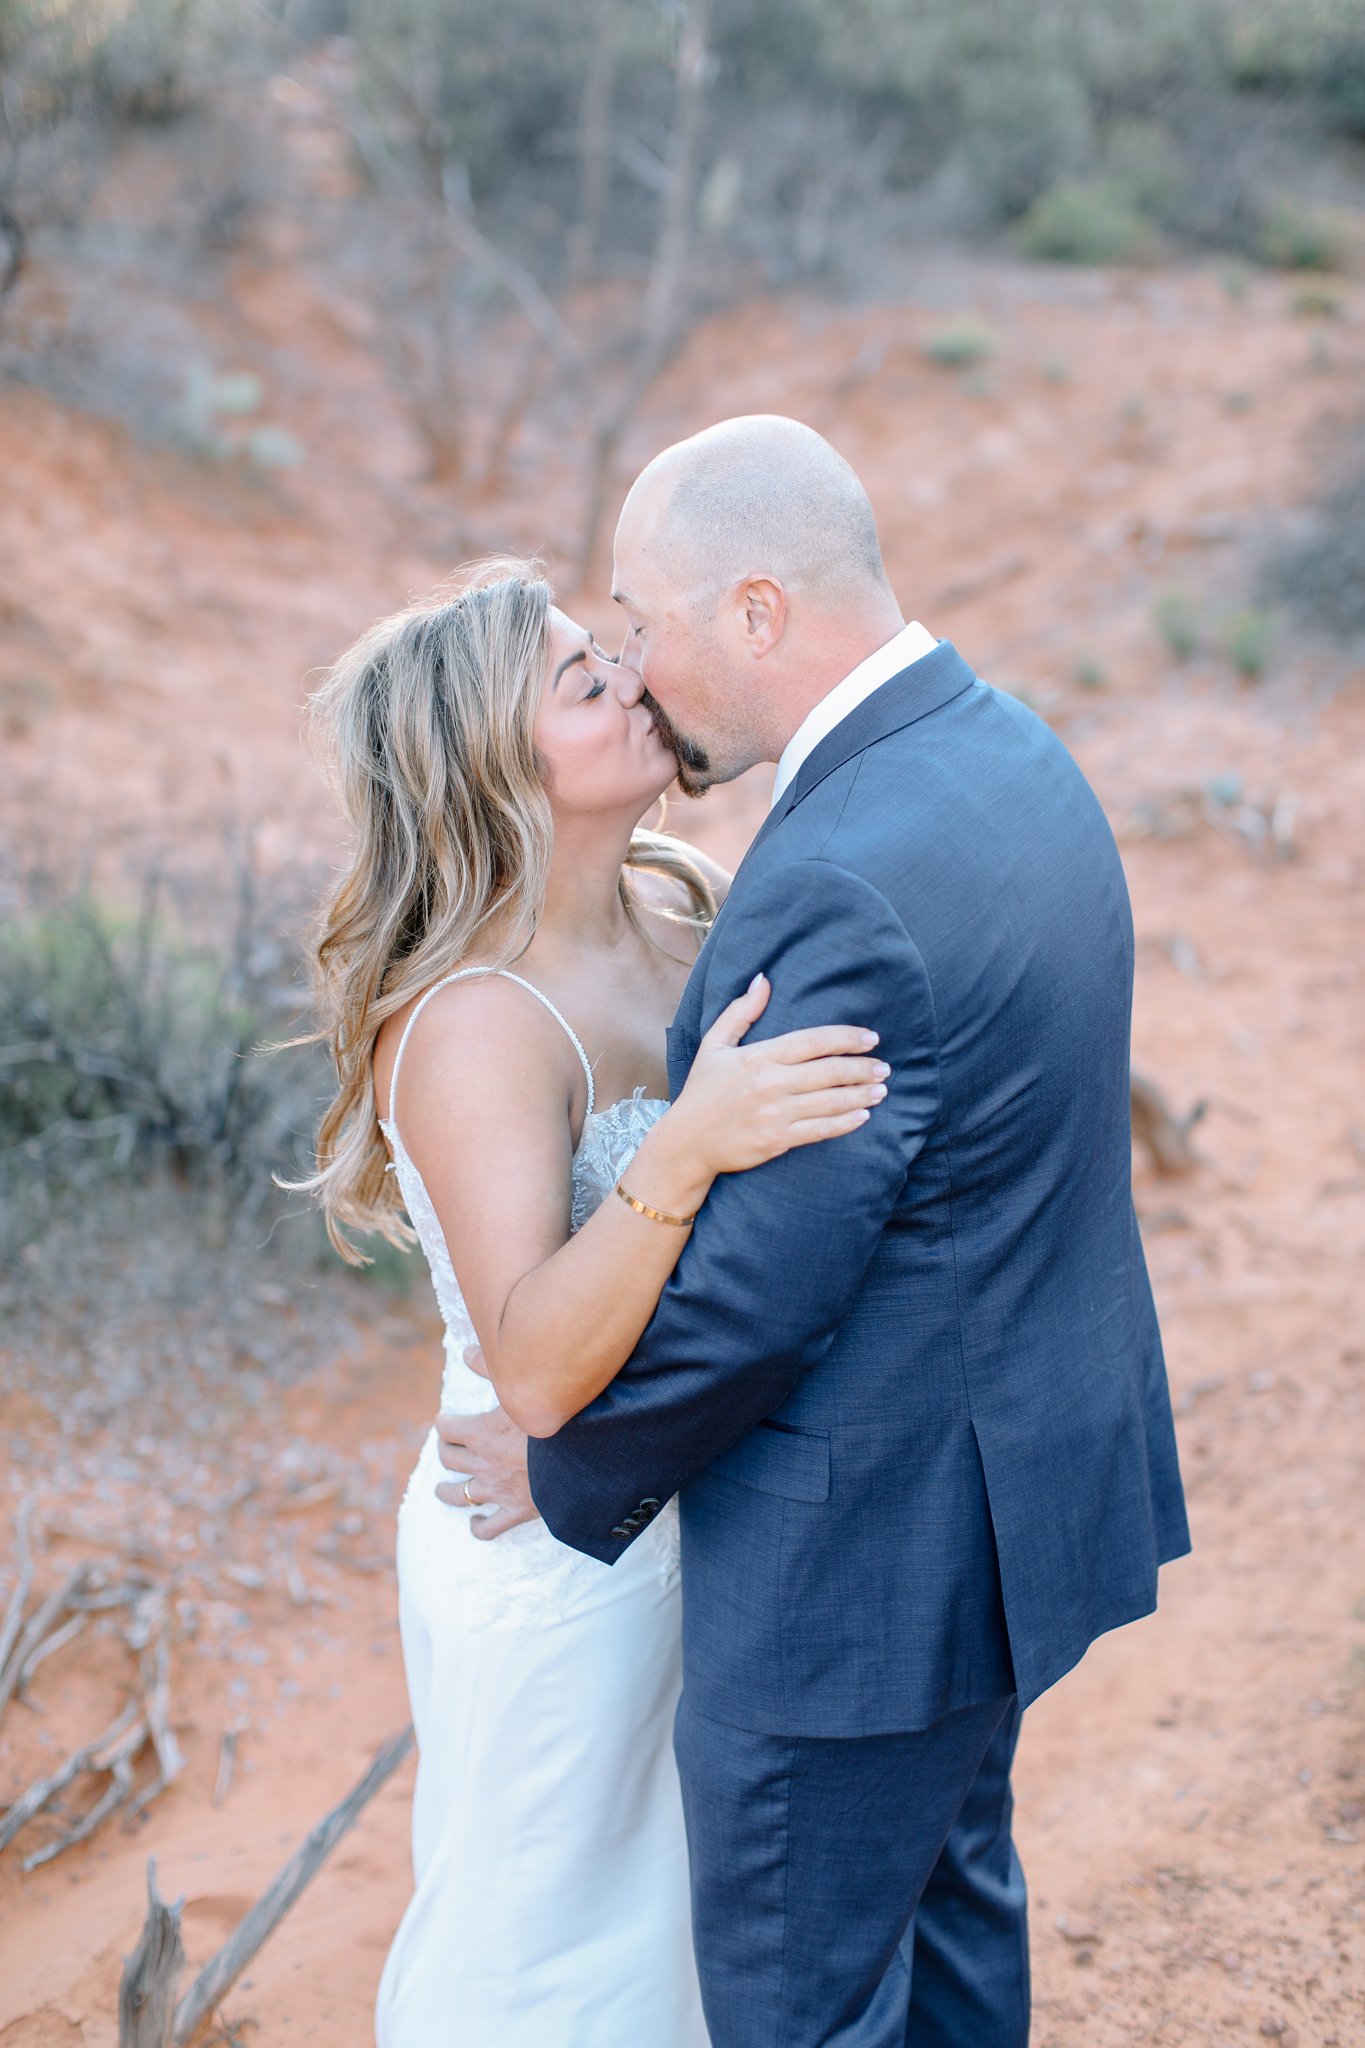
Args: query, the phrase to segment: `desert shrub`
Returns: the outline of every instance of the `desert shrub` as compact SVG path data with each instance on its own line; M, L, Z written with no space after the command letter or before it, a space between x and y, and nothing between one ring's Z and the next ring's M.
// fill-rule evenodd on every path
M1330 119L1341 132L1359 139L1365 137L1365 23L1357 17L1354 33L1342 31L1330 36L1319 60L1318 89Z
M1282 604L1305 629L1355 644L1365 639L1365 432L1359 431L1330 474L1319 502L1307 508L1292 536L1286 537L1264 562L1260 580L1265 596Z
M1094 153L1094 119L1090 96L1081 80L1068 70L1021 70L1017 64L970 65L960 87L960 120L971 141L961 160L983 216L990 221L1010 221L1024 214L1042 194L1062 180L1084 173Z
M279 1206L271 1173L296 1166L325 1084L324 1063L316 1049L266 1054L261 1046L285 1035L302 1008L291 945L276 934L244 855L236 857L229 888L172 875L151 863L118 895L102 894L88 881L29 874L10 877L0 950L0 1204L0 1235L21 1241L65 1203L102 1204L116 1220L123 1190L165 1180L214 1211L230 1239L260 1235Z
M1189 199L1189 175L1181 143L1166 125L1151 119L1129 117L1116 121L1106 133L1104 144L1104 177L1110 188L1127 199L1138 215L1178 231L1186 219Z
M941 324L928 331L922 341L923 353L930 362L940 368L972 370L987 362L995 353L997 342L993 330L979 320L965 317Z
M1248 681L1260 681L1268 664L1274 641L1274 621L1267 611L1256 608L1244 608L1226 622L1223 633L1223 645L1228 658L1241 676Z
M1264 262L1282 269L1335 271L1343 268L1346 260L1345 238L1338 222L1323 210L1306 207L1287 197L1281 197L1270 206L1262 220L1258 241L1258 252Z
M1188 660L1199 650L1202 636L1196 607L1186 592L1172 588L1159 596L1153 609L1153 622L1160 637L1170 653L1179 661Z
M1318 283L1309 283L1294 292L1291 302L1291 310L1298 318L1339 318L1343 311L1343 303L1339 293Z
M1110 183L1072 181L1055 186L1034 202L1019 224L1019 241L1025 254L1037 260L1099 265L1145 260L1155 249L1154 230L1124 193Z

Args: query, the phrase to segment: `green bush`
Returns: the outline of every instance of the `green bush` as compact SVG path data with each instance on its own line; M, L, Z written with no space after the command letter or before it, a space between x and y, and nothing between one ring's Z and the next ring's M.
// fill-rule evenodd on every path
M939 325L924 336L921 344L925 357L938 368L969 370L979 367L991 358L996 348L996 337L990 328L976 319L966 317Z
M1291 299L1291 310L1296 316L1306 318L1339 318L1343 311L1342 299L1338 293L1319 284L1308 284L1296 291Z
M1274 637L1274 623L1269 613L1261 609L1247 608L1234 615L1225 625L1223 643L1228 657L1241 676L1248 681L1257 681L1263 676L1271 654Z
M1180 144L1168 128L1153 120L1127 118L1114 123L1105 135L1105 182L1128 202L1139 216L1178 230L1184 217L1187 198L1188 176Z
M956 158L986 220L1009 221L1022 216L1040 195L1061 180L1085 170L1094 147L1092 108L1083 82L1066 70L1039 70L1013 63L976 63L967 66L961 82L959 119L965 141Z
M1365 430L1357 430L1334 474L1330 474L1320 501L1309 509L1300 532L1277 548L1264 564L1261 579L1265 595L1283 605L1303 628L1353 645L1365 643Z
M5 1085L0 1094L0 1193L8 1225L23 1234L34 1210L68 1192L115 1201L114 1189L168 1175L182 1187L220 1198L236 1215L259 1220L278 1206L270 1175L295 1168L325 1084L325 1063L317 1048L268 1055L262 1042L283 1036L300 1006L290 947L272 934L244 865L234 878L231 895L166 879L149 866L126 903L113 902L85 884L26 879L10 887L11 911L0 934L0 1047Z
M1358 17L1354 33L1341 33L1331 37L1319 60L1318 89L1330 119L1338 130L1357 139L1365 139L1365 22Z
M1258 251L1263 261L1274 267L1286 269L1334 271L1345 267L1346 253L1345 238L1339 224L1330 214L1303 206L1283 196L1268 211L1261 223L1258 238Z
M1196 608L1186 592L1171 590L1161 594L1154 607L1153 618L1157 631L1170 653L1179 661L1189 660L1198 650L1201 643L1201 633Z
M1156 237L1150 223L1143 218L1131 201L1111 184L1074 182L1059 184L1040 197L1026 213L1018 228L1022 252L1035 260L1097 265L1145 261L1155 253Z

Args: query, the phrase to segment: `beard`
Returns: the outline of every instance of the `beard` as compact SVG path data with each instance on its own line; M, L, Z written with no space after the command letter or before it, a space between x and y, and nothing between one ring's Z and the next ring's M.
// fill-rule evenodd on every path
M714 779L710 756L700 744L681 733L651 694L645 689L641 700L650 712L656 731L664 744L674 755L677 762L677 782L684 796L695 799L705 796Z

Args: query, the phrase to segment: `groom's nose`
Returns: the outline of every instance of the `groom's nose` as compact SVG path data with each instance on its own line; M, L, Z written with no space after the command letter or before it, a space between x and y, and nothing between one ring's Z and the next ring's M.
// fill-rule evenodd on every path
M618 665L621 669L642 677L642 663L640 645L636 634L628 628L617 661Z

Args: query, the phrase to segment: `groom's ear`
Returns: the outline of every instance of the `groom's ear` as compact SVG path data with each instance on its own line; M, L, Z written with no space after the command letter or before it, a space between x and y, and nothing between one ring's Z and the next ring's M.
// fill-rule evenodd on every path
M787 607L785 591L778 579L767 577L752 577L743 585L741 594L746 649L755 658L761 658L772 650L781 639L785 626Z

